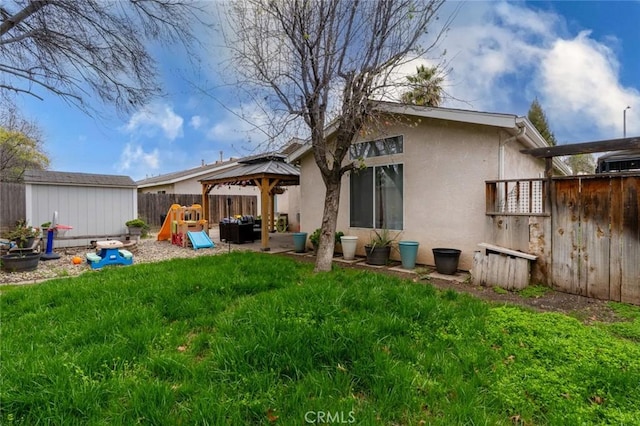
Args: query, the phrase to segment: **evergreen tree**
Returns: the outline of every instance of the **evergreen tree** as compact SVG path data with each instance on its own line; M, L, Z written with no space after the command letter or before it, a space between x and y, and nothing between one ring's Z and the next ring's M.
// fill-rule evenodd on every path
M556 139L553 133L550 129L546 116L540 104L536 97L533 101L528 112L528 118L538 131L543 137L551 146L555 146L557 143Z

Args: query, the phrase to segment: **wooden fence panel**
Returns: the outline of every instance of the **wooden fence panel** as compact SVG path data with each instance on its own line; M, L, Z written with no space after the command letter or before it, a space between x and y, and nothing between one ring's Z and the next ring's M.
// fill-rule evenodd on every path
M202 196L198 194L170 194L138 193L138 216L144 218L151 226L161 226L161 217L166 215L172 204L179 204L183 206L189 206L195 204L202 204ZM229 211L231 215L256 215L257 196L231 195L209 195L209 215L210 225L216 225L223 217L227 216ZM231 205L229 210L227 203L227 198L231 198Z
M622 179L616 179L611 181L611 219L610 228L611 232L610 247L610 265L609 288L609 300L621 302L621 290L623 279L622 271L624 254L623 247L624 236L623 227L623 218L624 214L623 199L622 195L624 190Z
M587 178L581 180L580 189L580 238L577 242L579 254L579 285L581 289L585 289L587 296L605 300L609 298L610 252L611 239L610 234L611 199L612 195L611 186L611 179L591 179Z
M640 177L627 177L622 184L620 195L623 206L621 216L621 235L619 239L621 252L620 257L621 273L620 296L622 302L627 303L640 304L640 199L639 195L640 191Z
M579 257L578 242L580 237L579 214L579 186L572 180L554 181L555 196L552 202L552 278L552 285L564 291L574 294L586 295L586 288L580 287L579 274Z
M26 217L26 194L25 185L21 183L0 182L0 232L3 232L15 226L15 222ZM35 224L35 226L39 226L39 224Z

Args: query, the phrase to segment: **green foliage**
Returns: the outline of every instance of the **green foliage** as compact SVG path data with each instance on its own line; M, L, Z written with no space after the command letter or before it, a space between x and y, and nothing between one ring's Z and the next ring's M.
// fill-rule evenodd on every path
M505 289L501 287L497 286L493 286L493 291L498 294L508 294L508 290Z
M548 292L553 291L548 287L540 285L530 285L518 291L518 293L521 297L528 298L537 298L543 296Z
M397 240L400 236L400 233L397 233L394 237L391 233L387 228L383 228L379 230L373 229L372 234L370 238L369 244L371 248L393 246Z
M540 104L536 97L533 101L528 112L528 118L544 139L552 146L557 145L557 141L554 135L549 126L547 118Z
M565 164L571 168L573 174L594 174L596 167L596 162L592 154L578 154L569 156L564 160Z
M38 237L40 234L39 228L34 227L28 224L28 223L25 219L17 220L15 227L6 233L6 238L17 243L19 247L23 247L25 242L29 239Z
M142 219L138 218L137 219L133 219L126 222L125 225L128 227L142 227L146 226L146 222Z
M319 243L321 233L321 229L317 227L314 231L309 237L310 242L311 242L314 247L317 247ZM341 242L340 236L344 236L344 232L340 231L336 231L335 233L334 240L336 244Z
M30 137L18 131L0 127L0 181L21 181L25 170L30 169L44 169L48 168L50 161L46 154L42 150L41 143L36 139Z
M84 424L271 424L305 424L305 413L321 411L353 416L356 424L493 424L636 424L640 414L640 345L603 327L589 327L563 315L529 312L513 307L493 307L470 296L366 271L343 269L313 275L312 265L262 253L234 253L111 269L33 286L2 287L0 352L4 355L1 365L0 424Z
M409 83L410 90L402 94L402 102L415 105L436 107L441 104L443 96L443 91L442 84L444 80L440 73L439 69L435 66L431 67L427 67L420 65L416 70L416 75L406 77Z

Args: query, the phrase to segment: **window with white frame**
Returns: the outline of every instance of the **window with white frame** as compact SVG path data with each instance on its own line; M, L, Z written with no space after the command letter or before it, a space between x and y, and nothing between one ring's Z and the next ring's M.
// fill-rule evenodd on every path
M403 230L403 164L390 164L368 167L362 170L352 172L350 178L350 226L365 228L385 228L399 230Z

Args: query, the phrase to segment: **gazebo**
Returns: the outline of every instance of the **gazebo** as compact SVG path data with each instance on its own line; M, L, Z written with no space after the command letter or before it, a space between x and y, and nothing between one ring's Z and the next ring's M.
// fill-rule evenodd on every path
M209 211L208 194L216 185L228 185L257 186L261 193L261 215L263 219L261 226L261 241L263 251L269 251L269 228L273 229L274 213L274 197L282 186L299 185L300 172L297 167L285 162L286 155L278 154L263 154L242 160L235 166L218 172L199 180L202 186L202 205L205 219L209 222Z

